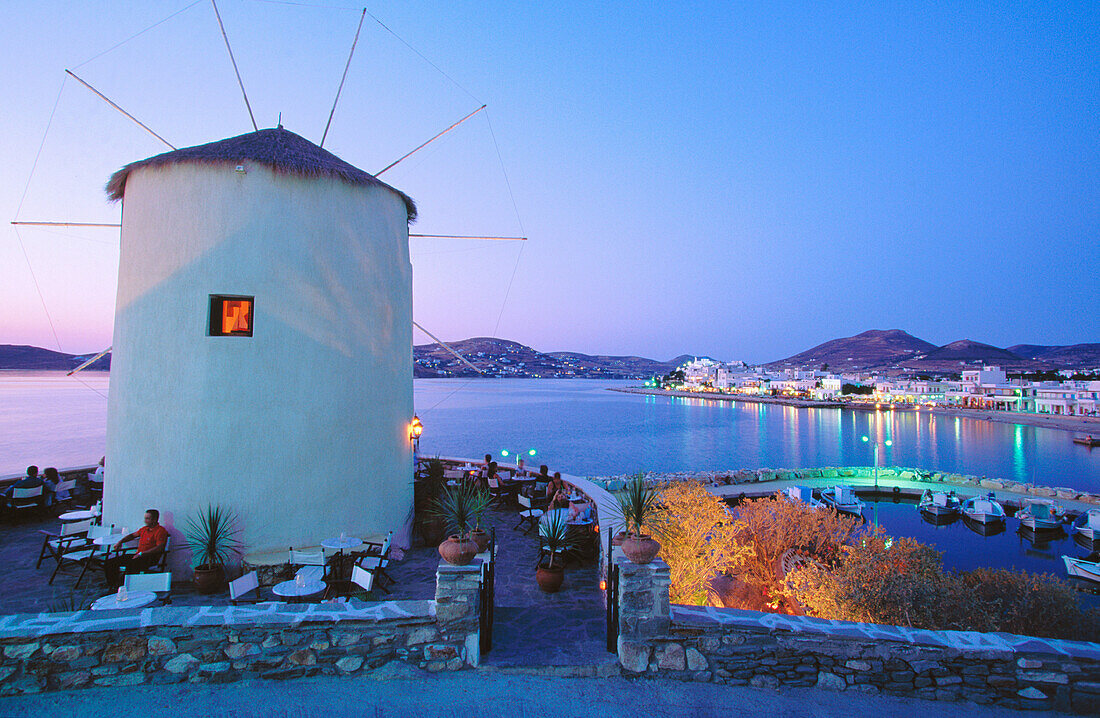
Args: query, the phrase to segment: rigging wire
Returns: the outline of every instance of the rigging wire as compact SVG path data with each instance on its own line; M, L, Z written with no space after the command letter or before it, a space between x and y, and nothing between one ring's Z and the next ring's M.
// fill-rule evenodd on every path
M109 48L74 66L74 69L78 69L83 66L104 55L109 53L141 35L199 4L204 0L193 0L195 1L129 37Z
M68 79L68 75L63 75L62 82L59 89L45 129L30 170L24 190L14 216L17 219L25 200L46 140L59 104L63 90Z
M511 186L502 156L488 112L486 112L485 116L496 151L505 182L520 228L522 236L526 237L527 235ZM496 336L518 269L526 241L520 247L512 273L507 286L503 302L492 335Z

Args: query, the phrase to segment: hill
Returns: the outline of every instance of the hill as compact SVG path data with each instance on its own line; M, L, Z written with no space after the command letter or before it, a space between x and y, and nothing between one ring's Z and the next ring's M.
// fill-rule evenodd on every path
M1034 359L1049 363L1060 368L1075 369L1090 369L1100 367L1100 343L1083 343L1074 345L1052 346L1021 344L1008 347L1008 351L1021 357L1029 359Z
M769 368L793 367L818 368L826 363L832 369L861 369L883 367L895 364L901 360L936 349L935 344L914 337L901 329L887 330L869 330L854 336L831 340L788 358L767 364Z
M517 342L497 338L477 337L448 344L487 376L526 378L576 378L639 379L667 373L692 357L681 357L665 362L634 356L589 355L573 352L559 352L543 353ZM473 377L479 374L465 365L438 343L414 346L415 376L424 378L435 377Z
M929 371L957 371L964 365L976 366L982 364L999 366L1005 369L1035 369L1050 368L1046 364L1038 360L1023 358L1008 350L967 339L953 342L903 362L904 368Z
M74 368L91 357L93 355L73 355L32 346L24 345L0 345L0 369L17 370L60 370L67 371ZM110 366L110 353L84 370L107 370Z

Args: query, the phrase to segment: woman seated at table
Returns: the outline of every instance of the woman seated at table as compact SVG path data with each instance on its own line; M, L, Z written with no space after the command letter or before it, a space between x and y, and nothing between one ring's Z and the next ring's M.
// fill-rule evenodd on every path
M572 503L569 504L569 511L567 521L571 523L591 523L593 520L593 507L591 503L587 502L582 502Z
M560 472L555 472L547 487L545 496L550 500L550 509L565 508L569 507L568 495L569 491L568 484L562 480Z

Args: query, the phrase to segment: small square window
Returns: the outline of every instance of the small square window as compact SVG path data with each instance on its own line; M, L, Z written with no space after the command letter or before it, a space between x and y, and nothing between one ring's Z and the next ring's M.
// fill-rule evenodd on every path
M253 297L224 295L210 295L209 336L253 336Z

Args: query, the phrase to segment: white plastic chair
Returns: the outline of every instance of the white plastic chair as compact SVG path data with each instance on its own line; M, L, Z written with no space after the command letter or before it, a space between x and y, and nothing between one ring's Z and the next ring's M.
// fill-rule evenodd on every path
M372 589L375 576L373 571L366 570L358 565L354 565L352 571L351 581L369 593Z
M290 547L288 564L300 567L295 574L296 577L301 576L305 581L314 580L323 581L325 577L325 569L326 563L323 551L315 552L297 551Z
M9 509L16 510L36 509L42 507L43 486L39 486L30 488L13 488L7 504Z
M124 585L127 591L151 591L157 594L158 602L165 603L170 603L171 581L171 572L164 573L128 574L124 577Z
M229 583L230 599L235 606L238 602L246 602L255 603L259 601L259 588L258 575L256 571L251 571L234 580Z
M91 519L84 521L62 523L59 533L54 533L46 531L39 531L44 535L43 544L36 565L36 569L40 567L42 562L47 555L59 561L61 556L65 551L85 544L86 540L84 536L92 525Z
M513 529L518 529L527 522L528 526L524 531L525 535L538 526L539 519L543 516L545 510L533 507L533 503L531 498L522 494L517 494L517 500L522 510L519 512L520 520Z

